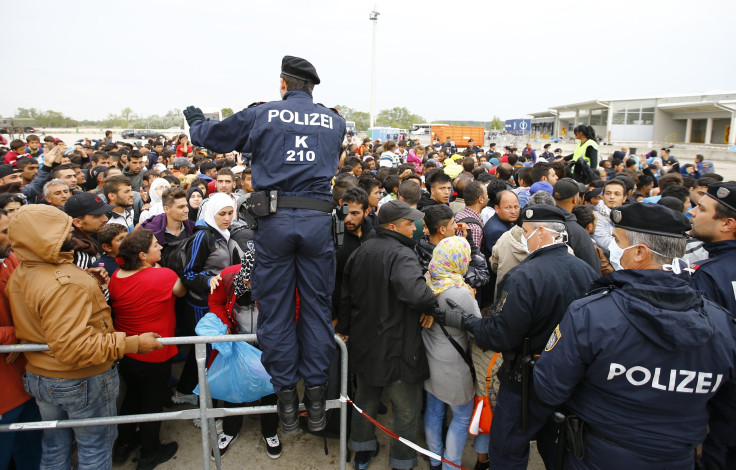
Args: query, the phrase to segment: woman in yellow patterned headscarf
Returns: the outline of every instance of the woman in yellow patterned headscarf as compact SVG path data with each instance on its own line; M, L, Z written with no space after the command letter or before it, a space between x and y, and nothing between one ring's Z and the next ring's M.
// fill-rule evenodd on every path
M473 294L472 288L464 281L463 276L467 271L471 256L471 250L468 241L462 237L454 236L443 239L439 242L433 252L433 256L425 276L427 283L436 297L449 288L453 287L466 288Z

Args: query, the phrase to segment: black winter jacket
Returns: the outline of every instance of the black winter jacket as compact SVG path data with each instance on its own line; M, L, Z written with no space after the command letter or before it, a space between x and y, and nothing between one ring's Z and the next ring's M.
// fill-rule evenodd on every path
M350 337L348 343L350 366L360 379L373 386L384 386L400 380L406 383L416 383L429 378L428 364L422 338L419 317L421 313L427 312L436 305L435 297L425 282L420 265L412 248L414 243L411 239L393 231L377 228L376 237L366 242L353 253L345 266L337 332Z

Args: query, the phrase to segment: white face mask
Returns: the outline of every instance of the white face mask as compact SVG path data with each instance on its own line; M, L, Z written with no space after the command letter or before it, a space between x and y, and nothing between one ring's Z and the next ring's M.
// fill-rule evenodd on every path
M528 239L530 239L535 234L538 229L538 228L532 232L528 238L523 235L523 232L521 235L521 240L520 240L523 246L526 253L529 254L531 253L528 246Z
M609 251L610 253L609 260L612 266L616 270L621 270L625 269L621 266L620 261L625 251L634 247L638 245L633 245L623 249L617 244L615 240L612 240L609 246Z
M528 246L528 240L531 239L540 227L539 227L533 231L529 236L528 238L524 236L522 232L521 237L521 242L526 252L529 254L531 253ZM561 233L550 229L546 228L547 231L561 235L566 232ZM545 246L549 246L550 245L546 245L544 246L538 246L537 249L544 248ZM556 241L554 241L550 244L552 244L556 243Z

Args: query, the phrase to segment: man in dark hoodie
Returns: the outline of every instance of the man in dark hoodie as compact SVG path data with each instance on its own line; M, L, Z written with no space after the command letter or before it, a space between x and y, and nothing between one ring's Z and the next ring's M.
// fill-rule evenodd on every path
M442 204L449 204L449 200L452 193L452 181L449 175L445 174L440 168L429 172L425 176L425 185L429 192L423 193L416 207L420 210L430 206Z
M585 434L570 437L584 445L584 455L578 459L569 452L565 458L565 469L607 468L611 466L633 470L656 468L694 468L694 448L705 439L709 426L711 433L728 430L732 433L736 422L736 378L734 368L736 353L736 325L727 311L691 288L688 280L668 270L673 258L683 256L690 224L684 215L663 206L636 203L615 208L610 215L614 225L612 257L624 268L595 282L597 291L571 304L560 323L555 329L534 369L535 389L540 400L554 406L564 405L569 420L579 419L585 423ZM721 460L711 468L727 468Z

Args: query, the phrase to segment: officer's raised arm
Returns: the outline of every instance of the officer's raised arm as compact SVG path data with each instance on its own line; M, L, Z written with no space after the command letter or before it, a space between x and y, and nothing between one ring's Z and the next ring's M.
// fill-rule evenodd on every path
M201 109L193 106L188 106L183 113L190 127L190 137L192 142L197 145L202 146L220 153L227 153L235 150L239 151L245 146L253 126L255 111L249 107L221 121L205 121L204 115Z

